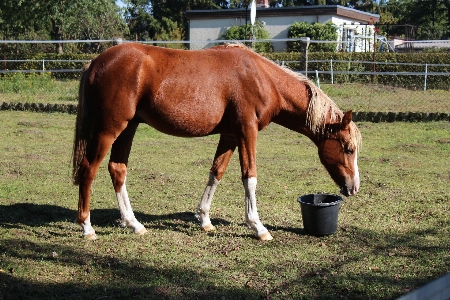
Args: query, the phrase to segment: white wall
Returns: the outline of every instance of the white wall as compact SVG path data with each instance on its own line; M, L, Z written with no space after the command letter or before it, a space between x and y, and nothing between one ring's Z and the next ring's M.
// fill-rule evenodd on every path
M358 22L358 20L332 15L305 15L297 16L291 15L258 17L258 12L255 20L263 21L265 24L264 28L267 30L271 39L284 39L288 38L288 31L290 26L295 22L320 23L332 22L338 26L338 30L339 40L343 37L342 24L346 23L348 24ZM245 18L238 17L236 18L195 19L191 20L190 19L189 36L190 41L213 41L221 38L221 36L233 25L245 25ZM274 42L273 45L275 51L284 51L286 48L286 42ZM204 43L193 43L190 47L198 49L210 46L214 43L202 42ZM365 51L361 45L357 47L353 47L354 51ZM350 48L344 47L344 50ZM251 23L248 18L248 23ZM356 39L354 42L358 42Z

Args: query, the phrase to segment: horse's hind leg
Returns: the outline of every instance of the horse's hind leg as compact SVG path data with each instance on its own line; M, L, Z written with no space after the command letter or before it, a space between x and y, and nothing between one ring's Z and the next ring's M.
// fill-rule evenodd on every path
M212 231L216 229L211 223L209 214L210 210L211 203L216 189L224 173L236 147L236 141L233 135L227 135L221 134L219 142L212 167L210 171L209 178L207 185L199 203L196 212L196 216L201 223L201 228L205 231Z
M117 200L121 215L121 225L133 228L134 232L138 234L144 234L146 231L145 227L135 218L128 195L125 182L126 182L127 168L128 159L130 152L133 138L139 123L131 120L125 130L121 133L112 146L110 160L108 166L108 168L116 194Z
M114 140L113 136L103 134L99 134L97 139L93 140L93 144L88 146L87 152L81 163L79 171L80 176L79 191L78 213L76 222L82 226L83 230L83 235L88 239L96 239L96 235L94 230L91 225L90 218L90 207L91 187L100 165L103 159L106 155Z

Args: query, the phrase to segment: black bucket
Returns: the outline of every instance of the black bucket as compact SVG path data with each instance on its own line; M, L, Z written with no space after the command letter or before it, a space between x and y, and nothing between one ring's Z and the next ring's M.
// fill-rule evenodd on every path
M298 198L298 202L300 203L303 222L305 233L316 236L323 236L332 234L336 232L337 228L339 208L340 208L340 204L343 200L341 196L332 194L323 194L314 194L304 195Z

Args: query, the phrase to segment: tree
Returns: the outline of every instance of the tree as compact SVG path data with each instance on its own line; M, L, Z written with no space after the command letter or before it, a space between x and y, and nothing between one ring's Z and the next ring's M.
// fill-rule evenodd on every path
M43 10L42 13L47 12L47 22L51 24L50 31L51 38L56 40L75 39L84 39L88 40L105 39L109 39L117 37L122 37L127 31L126 25L120 14L120 10L113 0L47 0L45 5L37 6L37 10ZM62 44L58 44L58 53L62 53Z
M414 25L416 29L416 39L435 39L448 38L450 35L449 21L450 15L449 16L450 2L447 0L399 0L395 1L388 1L386 4L386 11L392 14L398 20L397 25ZM387 34L401 36L405 32L403 28L397 26L389 29Z
M115 37L122 37L127 31L126 25L120 14L120 8L115 4L114 0L37 0L33 1L15 0L4 0L0 2L0 31L4 39L50 39L54 40L77 39L111 39ZM56 48L58 53L62 53L63 49L61 42Z
M180 0L176 1L158 0L127 0L126 18L132 36L138 37L138 39L153 40L159 39L163 36L172 40L183 40L188 29L188 23L185 14L185 10L204 9L220 9L229 3L225 0ZM144 23L139 22L144 21Z
M152 2L145 0L132 0L128 2L126 10L126 18L130 33L131 39L142 40L140 41L153 40L183 40L184 35L183 32L183 27L177 22L177 18L170 18L165 15L166 8L161 8L156 9L156 14Z

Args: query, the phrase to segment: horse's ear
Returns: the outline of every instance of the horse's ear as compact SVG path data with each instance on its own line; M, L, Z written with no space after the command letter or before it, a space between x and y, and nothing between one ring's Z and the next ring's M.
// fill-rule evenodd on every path
M347 129L352 120L352 110L348 110L350 111L347 111L344 115L342 120L341 127L343 129Z

